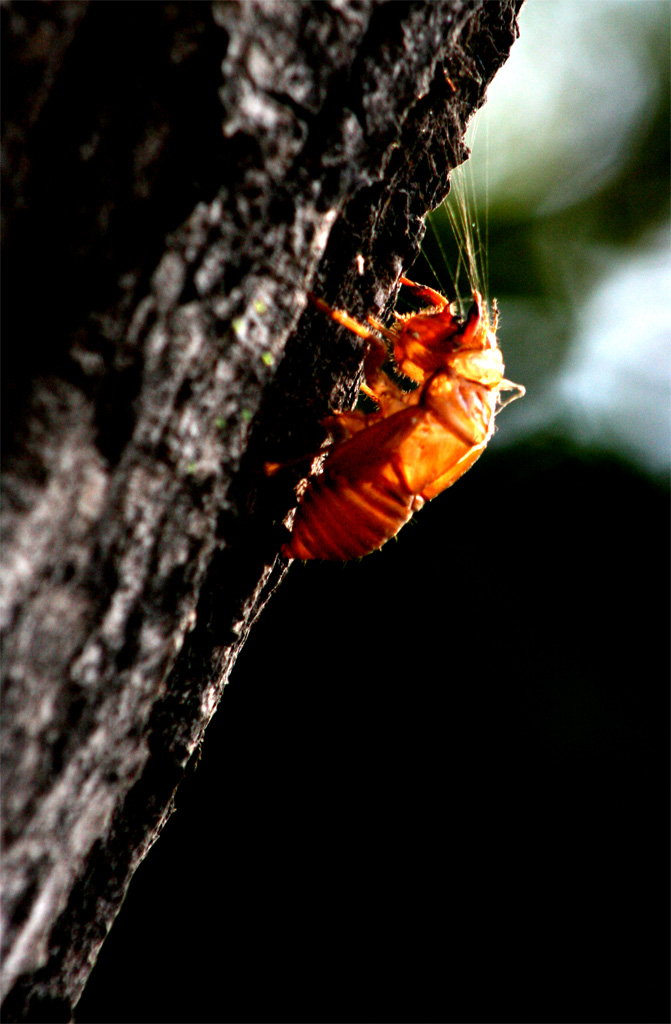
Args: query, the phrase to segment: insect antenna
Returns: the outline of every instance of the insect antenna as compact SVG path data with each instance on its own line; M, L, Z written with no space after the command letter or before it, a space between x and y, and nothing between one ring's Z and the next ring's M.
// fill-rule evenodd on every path
M497 413L508 405L520 398L524 397L527 389L523 386L504 379L501 383L500 389L497 398ZM501 394L502 391L512 392L508 397L502 399Z

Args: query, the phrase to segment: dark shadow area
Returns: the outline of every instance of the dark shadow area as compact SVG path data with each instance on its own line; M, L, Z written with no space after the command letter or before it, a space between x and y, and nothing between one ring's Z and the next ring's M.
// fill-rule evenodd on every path
M668 593L666 584L668 493L620 462L595 458L547 438L514 450L490 451L460 485L431 504L383 552L357 563L296 565L255 628L255 643L245 647L208 735L201 762L179 795L177 813L136 877L76 1014L77 1021L307 1020L382 1019L564 1021L667 1020L668 906Z

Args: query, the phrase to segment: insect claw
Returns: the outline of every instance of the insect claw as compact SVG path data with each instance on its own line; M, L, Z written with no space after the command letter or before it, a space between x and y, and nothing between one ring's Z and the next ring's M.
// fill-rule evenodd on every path
M467 347L477 334L482 318L482 297L478 291L473 291L474 302L468 312L464 323L462 337L462 344Z
M448 301L443 295L432 288L413 282L403 275L399 278L400 283L411 289L417 297L423 300L441 311L448 305Z

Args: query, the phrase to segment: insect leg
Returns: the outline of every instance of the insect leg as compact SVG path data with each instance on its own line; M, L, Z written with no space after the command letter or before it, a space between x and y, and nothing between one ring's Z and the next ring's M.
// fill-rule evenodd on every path
M332 308L323 300L319 298L312 293L308 293L313 304L335 322L346 327L351 331L361 337L367 339L373 338L374 336L370 329L353 318L343 311Z
M400 282L410 288L417 297L422 299L435 309L436 314L442 312L449 307L449 302L445 296L430 287L417 284L401 275ZM377 331L393 345L398 340L398 331L391 330L369 315L368 321ZM398 321L407 323L409 319L414 319L414 314L399 314L394 311L394 315Z
M332 320L368 341L369 347L365 357L363 366L365 381L361 387L362 391L382 408L389 407L390 403L402 401L403 393L381 369L388 356L387 350L384 344L370 328L360 323L343 311L333 309L322 299L310 294L313 303ZM381 327L384 334L391 333L376 322L372 321L377 330Z
M440 293L430 287L421 285L411 281L404 276L401 276L400 282L412 290L416 296L441 311L449 304L447 298Z

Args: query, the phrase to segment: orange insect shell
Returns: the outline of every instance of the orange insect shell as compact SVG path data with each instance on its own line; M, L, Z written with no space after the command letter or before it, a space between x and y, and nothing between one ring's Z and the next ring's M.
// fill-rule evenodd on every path
M356 410L334 414L323 422L336 438L326 451L323 472L310 478L296 511L291 536L281 551L290 558L348 560L375 551L399 531L417 509L455 482L480 456L493 433L496 413L501 406L500 393L508 389L524 395L524 389L504 379L504 366L496 338L497 317L490 328L480 293L473 291L474 303L463 323L452 314L448 300L438 292L402 277L400 281L430 305L418 312L399 317L391 330L369 317L369 323L393 345L393 355L399 370L419 384L415 390L404 392L381 368L388 355L385 346L372 330L313 296L313 301L329 317L370 341L364 364L363 392L377 403L379 411L369 414Z

